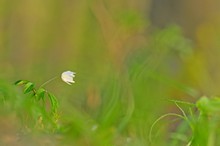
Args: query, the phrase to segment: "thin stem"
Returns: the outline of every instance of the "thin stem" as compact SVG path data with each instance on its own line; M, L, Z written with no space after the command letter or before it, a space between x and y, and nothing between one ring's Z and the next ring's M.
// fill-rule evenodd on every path
M168 114L163 115L156 120L152 125L150 129L149 136L149 140L151 144L152 140L152 133L153 129L156 124L157 123L162 119L169 116L174 116L179 117L185 120L187 119L183 116L175 113L166 113Z
M49 80L42 84L39 88L40 88L44 86L50 82L56 79L57 77L57 76Z

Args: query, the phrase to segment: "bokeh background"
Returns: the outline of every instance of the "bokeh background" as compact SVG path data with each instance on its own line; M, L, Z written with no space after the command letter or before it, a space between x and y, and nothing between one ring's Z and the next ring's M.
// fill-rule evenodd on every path
M220 2L216 0L193 0L112 0L37 0L0 0L0 78L1 82L0 91L1 99L5 98L5 88L9 89L6 94L19 93L19 88L14 88L13 84L16 80L25 79L32 81L39 86L46 81L55 76L59 76L63 71L70 70L76 72L75 84L69 86L59 79L54 81L47 85L47 89L56 95L60 103L61 116L72 117L72 121L76 120L74 129L70 132L74 133L87 123L81 124L86 118L100 126L101 131L97 132L94 144L86 132L79 132L75 134L66 134L67 140L46 140L47 145L57 141L65 142L70 141L79 145L130 145L124 143L128 142L132 145L149 145L148 135L150 127L157 117L170 111L179 112L172 103L168 102L167 99L175 99L193 102L203 95L211 96L220 94L220 64L219 60L220 50ZM7 116L3 115L0 119L1 127L9 136L1 135L1 139L6 143L16 143L15 133L18 126L14 115ZM163 144L174 127L168 125L162 125L155 145ZM31 140L20 140L24 143L41 144L45 142L38 137Z

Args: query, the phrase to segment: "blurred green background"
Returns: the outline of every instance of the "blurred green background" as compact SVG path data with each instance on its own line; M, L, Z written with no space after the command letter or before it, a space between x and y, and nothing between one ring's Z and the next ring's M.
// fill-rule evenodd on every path
M63 71L70 70L76 72L75 84L69 86L59 79L48 84L46 88L56 95L60 103L61 122L70 126L69 130L59 135L41 135L31 137L25 136L17 140L17 132L19 128L19 118L14 115L15 110L11 110L8 115L3 108L0 119L1 131L0 139L4 145L79 145L144 145L149 145L148 135L150 127L157 117L170 111L179 112L167 99L177 99L193 102L203 95L220 95L220 63L219 59L220 51L220 15L219 2L215 0L197 0L193 1L189 0L182 1L174 0L84 0L80 1L72 0L34 0L0 0L0 96L2 101L16 101L16 96L22 96L19 88L12 86L16 80L25 79L32 81L38 86L55 76L60 76ZM161 145L168 139L168 135L176 126L171 126L167 123L161 125L154 145ZM88 130L94 124L99 126L95 134ZM10 102L5 106L12 106Z

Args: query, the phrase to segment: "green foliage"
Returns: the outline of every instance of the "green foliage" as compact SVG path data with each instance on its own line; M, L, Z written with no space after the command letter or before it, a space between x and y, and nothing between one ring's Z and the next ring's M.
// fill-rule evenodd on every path
M57 112L58 106L58 102L55 96L51 93L47 92L48 94L48 96L50 100L52 106L52 110L55 114Z
M31 82L29 82L25 84L24 89L24 94L29 93L31 91L33 91L35 95L34 84Z
M32 82L25 80L19 80L15 82L15 85L23 85L24 87L23 93L25 94L30 93L29 96L25 97L28 99L24 99L23 104L21 105L25 106L20 108L28 108L25 110L29 110L26 113L27 114L26 116L23 112L24 115L20 116L23 117L28 116L29 118L33 123L32 125L28 124L29 126L33 127L33 124L35 128L40 128L47 131L50 130L56 130L57 126L58 110L58 103L57 99L53 94L49 92L45 89L41 87L38 90ZM48 97L50 102L51 108L48 112L47 109L46 97ZM25 121L26 124L31 121ZM21 119L24 120L26 119ZM23 125L26 126L28 125Z
M15 82L15 85L21 85L26 84L30 81L24 80L19 80Z
M39 88L36 92L37 99L38 101L41 100L45 100L45 94L47 91L43 88Z
M94 93L85 93L88 84L84 84L78 87L75 95L69 99L63 104L58 101L55 95L44 88L45 83L38 88L34 83L26 80L20 80L14 83L23 87L23 93L21 97L16 99L15 106L21 122L25 131L42 131L52 135L57 133L61 136L60 144L91 145L99 146L106 145L138 145L143 146L151 144L154 145L160 145L166 143L171 146L182 145L197 145L206 144L210 146L217 143L214 138L217 133L215 130L217 123L215 117L219 111L219 98L211 99L203 97L194 104L187 102L175 100L168 100L174 103L180 112L176 113L170 112L161 116L154 123L153 119L167 108L163 102L163 98L171 91L171 87L175 89L179 89L188 95L196 96L198 92L176 80L165 72L170 69L163 65L168 64L167 60L172 59L176 53L182 59L191 53L192 50L190 42L182 36L180 27L171 26L164 29L153 32L148 44L140 49L136 50L129 55L125 57L125 63L120 71L111 71L104 79L103 83L100 85L101 76L97 75L98 79L97 83L92 82L92 88L98 89L98 94ZM134 29L141 26L140 17L134 13L130 13L119 22L123 26ZM163 126L161 120L170 117L173 127L167 126L156 134L155 133L158 126ZM94 107L88 107L87 102L96 103ZM62 106L62 112L59 112L59 106ZM134 23L129 23L134 20Z
M180 118L183 120L179 125L177 128L177 132L175 137L170 137L172 138L171 143L173 143L173 145L175 140L175 144L175 145L179 145L185 143L185 145L190 146L198 146L202 145L211 146L219 145L220 141L216 138L220 132L219 128L220 124L219 125L220 119L220 99L219 97L209 98L205 97L201 97L196 103L196 104L180 101L172 100L180 110L183 114L171 113L170 113L163 115L156 120L153 124L151 128L150 135L150 142L152 139L152 131L157 123L166 117L175 116ZM188 114L178 105L181 104L185 105L188 109L189 110ZM185 127L183 131L179 131L178 129L182 126L182 123L187 123L188 127L184 126ZM177 135L185 138L182 139L177 137ZM176 140L179 139L178 141Z
M1 69L0 76L0 145L21 146L25 145L86 146L160 146L194 145L206 146L219 145L219 98L211 98L203 97L199 99L200 93L218 95L220 82L219 71L219 21L215 21L218 13L207 22L208 15L213 14L217 9L208 13L203 17L195 20L197 13L190 16L176 17L180 14L182 16L185 7L190 8L186 14L203 11L192 11L193 7L188 7L189 1L162 1L126 0L122 1L100 0L74 1L68 0L12 1L2 0L0 7L1 24L0 31L0 65ZM67 67L76 69L77 75L77 86L68 87L61 85L53 85L48 88L44 86L47 82L39 87L36 81L40 81L46 78L54 72L59 72ZM21 76L33 81L19 80L14 84L23 87L20 89L10 83ZM174 100L170 100L174 105L163 99L174 98L185 100L189 99L195 103ZM177 22L182 26L163 24L164 21ZM159 17L155 17L155 12L160 13ZM156 120L155 120L160 114L165 114ZM178 13L172 14L172 9ZM163 7L157 7L157 3Z

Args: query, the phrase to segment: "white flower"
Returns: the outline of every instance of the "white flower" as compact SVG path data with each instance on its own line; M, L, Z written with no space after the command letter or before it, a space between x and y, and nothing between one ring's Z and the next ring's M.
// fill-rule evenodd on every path
M71 71L66 71L61 74L61 79L65 82L70 85L73 83L75 83L75 81L73 81L73 77L74 78L76 73Z

